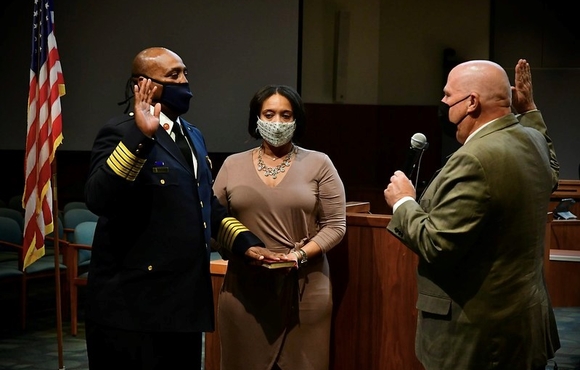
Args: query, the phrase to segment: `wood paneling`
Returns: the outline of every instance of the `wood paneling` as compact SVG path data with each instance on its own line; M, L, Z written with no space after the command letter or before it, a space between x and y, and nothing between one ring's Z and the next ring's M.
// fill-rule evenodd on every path
M551 249L576 250L580 250L580 220L555 220L551 222L550 234L551 242L550 240Z
M392 213L383 198L383 190L388 184L390 176L404 165L411 138L417 131L425 134L430 145L424 153L419 173L418 188L422 188L440 166L441 162L442 144L440 127L437 122L437 106L396 106L323 104L305 103L308 123L306 133L299 144L307 148L322 151L328 155L336 167L345 186L347 200L363 200L371 203L371 213L386 214Z

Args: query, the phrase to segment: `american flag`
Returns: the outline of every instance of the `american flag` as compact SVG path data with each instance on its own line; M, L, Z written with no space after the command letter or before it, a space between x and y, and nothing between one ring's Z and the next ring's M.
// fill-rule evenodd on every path
M32 47L28 104L28 117L25 159L25 183L23 195L23 206L25 210L24 251L24 269L44 255L45 251L44 244L45 235L50 234L54 228L52 211L53 207L53 201L51 181L52 173L51 165L54 159L56 148L62 143L62 122L60 98L65 92L63 78L54 31L53 14L53 0L34 0L34 7L32 31Z

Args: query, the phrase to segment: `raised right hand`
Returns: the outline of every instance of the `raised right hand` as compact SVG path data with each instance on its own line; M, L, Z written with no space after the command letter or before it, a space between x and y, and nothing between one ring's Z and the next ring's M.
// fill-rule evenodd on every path
M522 114L531 110L537 109L533 98L533 94L531 70L529 63L524 59L520 59L515 67L515 86L511 86L512 92L512 106L517 113Z
M152 80L140 77L137 85L134 86L134 111L136 124L143 133L151 139L159 127L159 118L161 109L161 105L159 103L155 104L154 110L152 115L150 108L152 102L152 98L158 86L152 86Z

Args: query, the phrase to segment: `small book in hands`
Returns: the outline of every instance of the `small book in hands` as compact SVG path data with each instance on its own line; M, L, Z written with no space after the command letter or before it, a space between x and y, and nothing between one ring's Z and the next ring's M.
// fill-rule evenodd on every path
M269 269L288 268L294 267L296 263L295 261L273 261L271 262L263 262L261 266L262 266Z

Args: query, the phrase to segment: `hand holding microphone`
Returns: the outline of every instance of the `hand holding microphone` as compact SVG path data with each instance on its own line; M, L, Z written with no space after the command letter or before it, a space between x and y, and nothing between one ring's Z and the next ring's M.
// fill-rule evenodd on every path
M388 205L392 208L396 202L405 197L410 197L416 200L416 190L411 182L402 171L398 170L390 177L390 182L386 189L384 189L384 198Z

